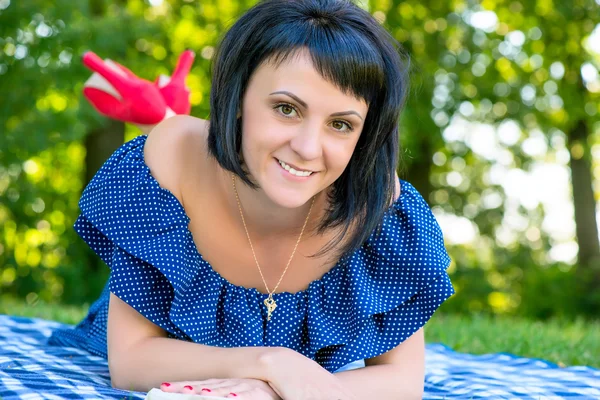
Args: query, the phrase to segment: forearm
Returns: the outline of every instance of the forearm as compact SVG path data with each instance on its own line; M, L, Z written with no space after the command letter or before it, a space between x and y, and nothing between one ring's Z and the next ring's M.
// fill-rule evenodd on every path
M335 373L334 375L343 381L344 385L348 387L359 399L398 400L407 400L422 399L424 386L424 380L415 378L410 372L403 374L399 369L394 366L388 365L373 365L362 368Z
M109 360L112 386L126 390L147 391L155 387L160 387L161 382L195 380L205 380L213 378L229 379L234 378L249 378L266 380L263 365L263 356L271 349L267 347L245 347L227 348L210 346L168 338L154 337L145 340L137 344L126 353Z

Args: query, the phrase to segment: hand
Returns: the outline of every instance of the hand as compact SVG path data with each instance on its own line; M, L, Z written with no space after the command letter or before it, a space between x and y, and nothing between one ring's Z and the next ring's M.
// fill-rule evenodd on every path
M192 50L185 50L180 56L174 71L171 77L163 75L157 77L154 84L157 86L168 107L177 114L189 114L191 109L190 96L190 90L185 84L185 80L189 73L194 60L195 54Z
M168 385L162 384L160 389L165 392L191 394L199 394L209 397L213 396L216 397L235 398L237 400L282 400L269 385L268 383L258 379L208 379L210 380L196 381L172 382ZM201 390L204 388L211 390Z
M266 363L267 377L269 384L282 399L289 400L357 400L356 396L345 388L339 378L325 369L316 362L293 350L282 347L274 350L266 356Z
M146 125L156 124L165 118L168 108L158 87L149 81L138 77L126 67L109 60L105 61L99 58L95 53L88 51L82 56L83 64L91 70L95 72L84 85L84 95L101 114L120 121Z

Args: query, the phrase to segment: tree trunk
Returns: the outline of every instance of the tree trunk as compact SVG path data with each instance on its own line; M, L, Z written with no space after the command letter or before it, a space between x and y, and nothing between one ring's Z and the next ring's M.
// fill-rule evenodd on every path
M110 120L107 126L93 130L87 135L84 142L86 150L85 167L85 181L84 188L88 184L99 169L115 150L124 143L125 135L125 128L123 123L115 120ZM91 250L88 259L90 268L93 272L99 271L103 264L94 252Z
M581 145L585 150L583 156L578 158L571 156L570 161L577 241L579 246L578 259L578 265L575 272L579 288L583 294L582 298L583 302L580 306L580 312L593 314L600 304L600 242L596 217L596 207L594 195L591 168L591 157L588 144L589 128L585 120L579 120L568 134L568 144L570 149L577 145Z
M596 219L596 207L593 189L593 185L588 141L589 131L588 125L584 120L580 120L569 133L568 137L570 149L579 144L586 150L582 158L571 157L570 161L576 228L576 233L579 249L578 260L580 264L589 265L590 261L596 260L600 258L600 241L598 233L598 227Z

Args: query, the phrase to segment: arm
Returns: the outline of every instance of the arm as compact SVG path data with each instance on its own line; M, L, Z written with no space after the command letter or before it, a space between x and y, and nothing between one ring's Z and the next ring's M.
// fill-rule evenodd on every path
M329 399L344 400L367 399L390 400L414 400L422 398L424 389L425 351L423 329L421 328L395 348L381 355L365 360L366 368L330 373L314 361L297 352L286 348L274 349L263 357L261 366L266 374L266 380L284 400Z
M379 356L365 360L365 368L339 372L334 375L342 380L344 385L350 388L352 392L356 394L358 398L397 399L422 399L424 388L425 360L425 349L423 328L421 328L397 347Z
M127 304L111 293L110 300L108 322L108 361L112 386L125 390L148 391L152 388L160 386L161 382L170 381L202 380L213 378L248 378L264 380L263 355L270 349L263 347L251 347L225 348L210 346L168 338L165 331L152 323Z
M117 296L111 293L109 306L107 332L109 369L113 386L127 390L147 391L153 387L159 387L162 382L173 382L191 380L195 381L216 378L248 378L259 379L263 378L262 363L262 354L271 350L265 347L225 348L210 346L168 338L166 331L149 320ZM193 133L203 121L186 115L178 115L162 122L149 134L144 147L144 159L160 186L169 190L182 202L181 185L186 158L192 154L188 149L195 148L191 143L199 136Z

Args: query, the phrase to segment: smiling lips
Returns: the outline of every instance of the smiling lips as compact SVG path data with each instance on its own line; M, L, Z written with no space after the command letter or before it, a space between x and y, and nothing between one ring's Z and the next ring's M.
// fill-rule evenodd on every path
M305 170L301 170L297 169L278 159L277 160L282 167L283 168L293 175L301 177L305 177L309 176L314 173L312 172L314 171Z

